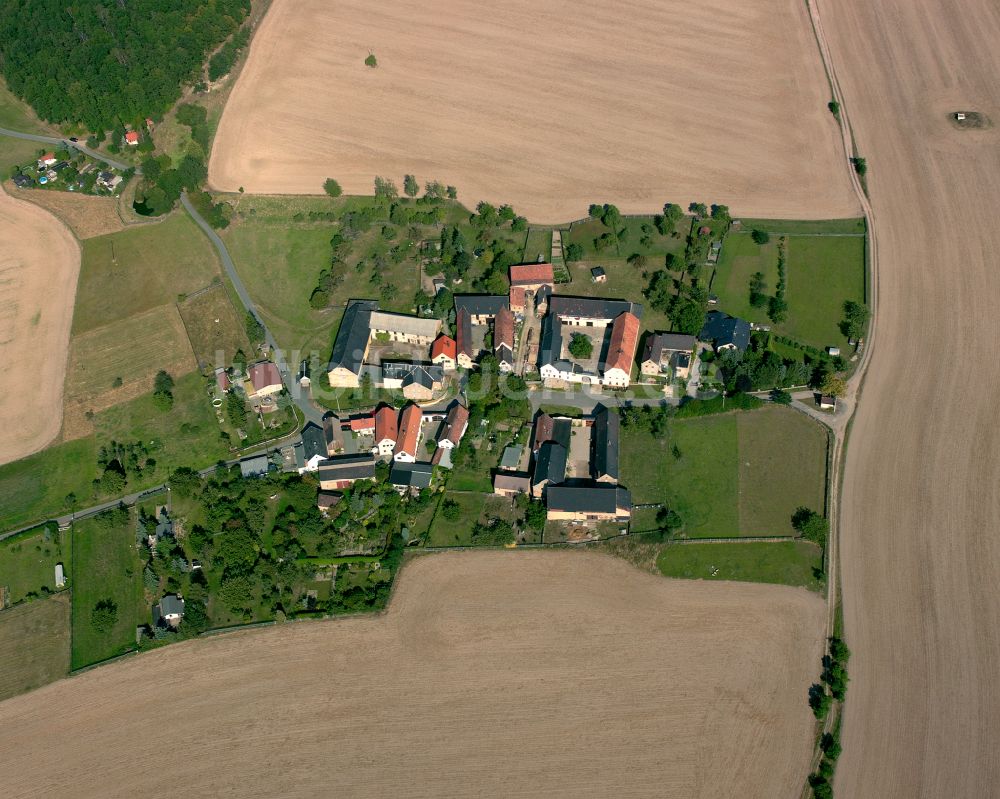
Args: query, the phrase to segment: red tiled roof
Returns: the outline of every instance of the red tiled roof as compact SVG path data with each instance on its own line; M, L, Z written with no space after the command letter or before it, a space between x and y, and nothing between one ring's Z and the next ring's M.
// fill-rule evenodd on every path
M514 320L513 315L508 309L504 308L497 313L494 323L494 349L505 343L513 352L514 344Z
M525 304L525 299L526 289L521 286L511 286L509 294L509 303L512 308L523 308Z
M54 153L44 153L38 160L43 162L50 161L54 161L55 157Z
M457 355L457 346L456 341L449 336L442 334L434 341L431 351L431 357L432 361L440 355L444 355L454 361Z
M448 440L457 445L461 439L469 420L469 412L467 408L459 404L455 404L449 411L445 423L444 431L438 441Z
M125 138L126 142L131 143L138 143L139 139L139 134L134 131L130 131L125 134Z
M250 368L250 379L255 391L259 391L270 386L281 385L282 382L279 370L273 362L267 361L255 365Z
M350 430L356 432L373 429L375 427L376 421L374 417L370 415L366 416L350 418Z
M512 285L534 285L546 283L550 284L554 283L554 276L552 263L536 263L530 264L513 265L509 269L510 281Z
M375 417L376 443L388 439L395 442L398 437L398 428L397 413L395 409L389 406L382 406L375 412L374 419Z
M639 335L640 325L639 319L631 313L626 312L621 314L614 320L609 348L605 364L605 371L615 368L622 369L626 374L630 373Z
M400 414L399 433L394 453L404 452L415 457L419 431L422 420L422 412L419 406L412 404L405 407Z

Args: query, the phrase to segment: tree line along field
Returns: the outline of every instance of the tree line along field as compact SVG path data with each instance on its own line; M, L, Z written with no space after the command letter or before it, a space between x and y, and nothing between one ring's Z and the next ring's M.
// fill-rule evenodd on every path
M678 533L688 538L796 535L790 520L797 507L804 506L824 514L826 491L827 435L821 426L802 414L786 408L771 406L754 410L716 414L702 417L670 419L664 436L652 436L648 430L624 424L621 439L621 482L630 489L635 504L662 502L679 515L681 526Z

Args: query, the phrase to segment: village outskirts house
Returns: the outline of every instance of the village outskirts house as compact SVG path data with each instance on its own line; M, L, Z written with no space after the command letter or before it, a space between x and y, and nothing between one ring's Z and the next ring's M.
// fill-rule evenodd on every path
M501 309L509 309L509 299L508 295L465 294L453 296L456 314L464 309L469 315L471 325L487 325L491 323Z
M501 372L512 372L514 368L514 345L515 331L514 316L508 308L501 308L494 319L494 354L498 361L498 365Z
M431 352L431 362L447 371L454 371L457 366L457 345L455 340L446 334L441 334L435 340L432 345Z
M154 606L152 615L154 626L168 626L174 628L178 627L184 616L184 601L180 594L167 594Z
M248 398L257 399L278 394L283 388L283 382L277 366L272 361L264 361L250 366L245 386Z
M438 448L452 449L458 446L468 427L469 415L468 409L456 401L450 408L441 429L437 442Z
M326 460L329 455L325 432L318 424L309 421L301 431L301 437L303 445L303 453L304 465L297 470L301 474L308 472L315 472L321 463Z
M731 316L721 311L714 310L708 312L702 329L698 336L699 341L710 343L718 353L731 348L743 353L749 345L751 329L750 323L745 320Z
M509 268L509 277L511 286L509 294L509 302L510 310L519 317L524 315L528 307L529 299L533 302L538 313L544 313L549 296L554 292L554 272L552 263L539 263L514 265Z
M444 368L438 365L400 362L382 362L381 367L381 387L388 389L400 389L406 399L417 401L431 400L441 390L444 378Z
M628 311L618 316L613 322L610 342L603 370L602 381L605 385L617 388L626 388L630 385L632 364L635 356L641 326L638 317Z
M138 132L134 131L127 131L124 136L124 142L127 146L134 147L138 146L140 142L140 137Z
M527 474L516 472L497 472L493 478L493 487L495 495L512 498L522 494L531 496L531 477Z
M473 368L476 354L472 339L472 326L471 317L467 309L459 308L456 315L456 340L457 362L458 366L467 369Z
M319 465L316 472L321 491L333 491L344 490L358 481L372 481L376 480L375 457L371 452L362 454L338 456L324 460Z
M416 493L431 486L433 473L433 465L425 462L394 462L390 470L389 483L401 494Z
M552 521L577 522L581 523L607 521L627 522L631 518L632 504L630 492L621 486L600 484L595 486L550 486L546 493L547 519Z
M678 379L685 379L689 378L697 342L694 336L675 333L654 333L647 336L640 364L641 373L648 376L658 376L664 374L669 374Z
M397 462L408 462L412 463L416 461L418 439L423 419L423 414L419 406L411 404L403 408L400 414L399 427L399 433L393 453L393 460Z
M391 457L395 448L398 437L398 415L396 409L387 405L382 405L375 411L374 422L375 440L373 450L379 457Z
M370 318L378 306L377 302L369 300L351 300L346 307L327 368L328 378L331 387L359 387L362 370L368 350L371 335Z
M424 318L380 311L374 311L370 314L369 321L371 334L378 340L397 342L430 346L438 335L441 324L440 320L432 318Z

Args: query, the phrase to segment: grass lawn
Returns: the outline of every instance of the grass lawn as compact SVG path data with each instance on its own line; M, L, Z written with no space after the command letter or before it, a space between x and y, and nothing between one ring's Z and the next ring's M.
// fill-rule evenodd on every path
M91 482L97 477L96 458L96 443L93 436L50 447L26 458L0 466L0 530L10 529L67 512L69 507L64 500L71 491L81 500L90 497L92 489Z
M571 283L557 285L555 293L572 296L614 298L628 299L643 305L642 323L644 330L670 330L670 324L666 315L656 310L646 302L643 292L648 286L649 278L642 275L645 270L648 275L662 267L662 263L651 264L644 270L627 264L624 258L609 259L599 258L591 258L587 260L568 264L568 270L572 279ZM607 273L607 282L601 283L591 282L590 268L601 265Z
M755 229L759 229L776 234L798 235L821 234L864 234L866 230L864 217L827 220L790 220L754 219L742 218L742 230L749 231Z
M783 407L767 406L751 413L740 414L736 417L739 448L740 493L739 500L740 532L744 535L795 535L789 519L797 507L804 506L821 513L825 512L827 458L827 434L819 424L805 415Z
M753 411L671 420L667 438L658 441L645 431L623 428L621 439L621 482L632 491L633 501L638 504L660 502L675 510L685 523L681 534L689 538L776 535L795 535L789 523L794 508L804 505L820 512L825 510L826 436L821 427L803 415L786 408L767 406ZM649 523L649 517L640 517L640 522Z
M778 278L777 264L778 258L777 238L762 246L754 243L749 232L729 234L725 240L711 292L718 294L721 306L727 313L754 322L769 324L766 308L753 308L749 301L749 283L752 275L758 271L763 272L766 285L765 293L773 294Z
M73 323L73 333L78 334L162 305L176 302L185 295L209 285L220 273L216 254L208 240L184 212L178 210L159 224L141 226L116 233L85 240L82 244L82 262Z
M21 132L47 134L52 135L50 130L38 118L30 107L15 97L0 78L0 127ZM5 179L9 176L11 167L28 163L34 161L39 150L45 147L42 143L29 141L0 135L0 178Z
M247 337L242 308L238 311L231 300L222 282L185 300L178 308L200 369L213 369L218 365L231 364L237 350L241 350L249 356L252 351Z
M527 263L532 263L538 261L539 257L545 262L549 262L551 258L551 250L552 234L551 230L533 228L528 231L522 257L522 262Z
M41 595L44 588L55 592L55 565L62 562L67 581L71 570L71 550L68 533L58 531L55 523L29 531L0 543L0 587L6 587L8 594L8 604L16 604L32 593Z
M789 314L787 321L781 325L781 332L815 347L838 346L846 353L849 345L839 329L839 323L843 317L843 306L846 299L865 303L865 241L863 237L788 237L788 266L787 270Z
M427 546L464 546L471 545L472 528L483 512L485 504L494 495L486 493L463 493L447 491L442 501L452 500L459 504L461 512L459 518L453 521L446 519L440 511L435 516L427 541Z
M0 682L0 701L42 686L65 676L70 670L70 597L66 591L55 596L26 603L19 607L0 612L0 660L3 664L3 678Z
M73 538L72 669L80 668L131 650L135 647L135 626L151 621L150 609L145 607L142 583L143 564L137 553L134 512L130 512L124 525L108 525L102 517L84 520L75 524L72 533ZM117 619L112 628L103 633L92 625L92 611L97 603L108 598L117 604Z
M815 576L822 565L822 550L816 545L802 540L776 543L690 543L667 545L660 553L656 562L659 569L665 576L678 578L772 583L794 586L802 586L818 592L823 586L823 580Z

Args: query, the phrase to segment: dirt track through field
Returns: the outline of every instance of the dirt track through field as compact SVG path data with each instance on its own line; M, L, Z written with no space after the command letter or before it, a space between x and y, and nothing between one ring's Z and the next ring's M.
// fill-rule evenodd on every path
M813 723L804 698L818 666L823 603L802 589L755 585L688 583L645 574L616 559L594 554L481 552L426 556L407 565L387 616L291 625L182 644L100 669L0 704L0 779L6 797L242 796L247 797L382 796L679 797L794 796L809 764ZM160 750L169 750L169 766L147 767Z
M58 435L62 419L63 387L77 281L80 267L80 247L70 231L48 211L10 196L0 188L0 361L3 376L0 388L0 464L19 459L44 447Z
M653 212L665 202L727 202L737 214L781 218L823 218L855 215L859 208L842 167L835 121L826 108L829 94L802 0L707 0L696 7L682 0L510 2L487 14L476 0L374 5L363 0L275 0L252 45L251 53L221 120L209 168L210 182L219 189L263 193L320 193L325 177L336 177L348 193L371 193L374 175L392 176L399 184L405 172L455 185L467 205L482 199L510 203L533 222L561 222L582 216L591 202L616 202L623 212ZM363 66L370 49L379 59L376 70Z
M997 592L1000 544L996 531L1000 510L1000 427L997 423L1000 366L988 345L998 337L1000 227L995 220L1000 201L1000 137L997 129L961 132L947 116L958 110L981 110L1000 122L1000 14L994 1L970 0L958 8L941 0L910 0L905 3L821 0L821 16L862 155L868 159L870 192L877 223L880 255L878 336L847 452L841 519L841 561L846 634L854 653L843 731L845 748L837 773L837 797L995 797L1000 776L996 747L1000 731L1000 599Z

